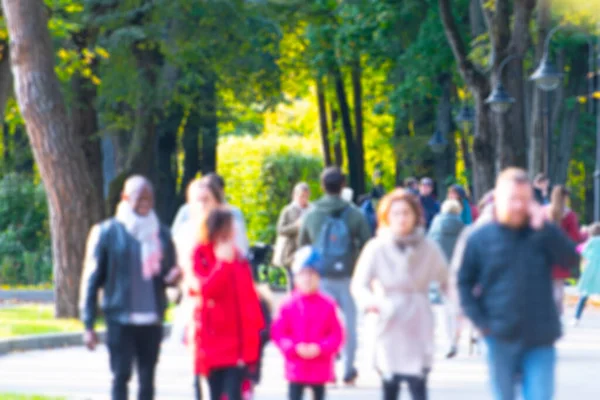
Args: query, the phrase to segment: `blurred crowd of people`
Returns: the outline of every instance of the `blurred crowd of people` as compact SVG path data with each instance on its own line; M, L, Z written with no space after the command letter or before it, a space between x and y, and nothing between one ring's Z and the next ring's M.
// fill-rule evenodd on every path
M214 173L190 182L186 201L170 229L161 224L153 210L155 193L148 179L137 175L126 180L116 215L94 227L89 234L81 296L86 345L92 350L98 341L94 328L98 313L98 291L103 290L102 307L108 330L107 340L113 377L112 400L128 399L128 386L134 365L138 372L140 400L154 399L154 375L159 356L168 286L176 287L178 305L171 338L188 346L193 359L196 400L204 397L202 380L208 383L210 400L250 400L261 377L261 361L264 347L271 340L283 355L290 400L300 400L308 389L316 400L325 399L327 385L338 381L334 368L337 358L343 359L342 383L353 386L359 375L356 362L358 321L365 317L373 321L371 366L381 375L383 399L398 400L403 381L415 400L427 399L427 381L434 364L434 303L444 303L449 346L446 355L449 359L457 355L462 331L468 327L470 344L485 343L493 396L499 400L516 399L519 386L525 400L553 399L556 358L555 344L561 335L565 280L579 277L581 253L585 264L578 286L582 294L572 324L578 324L590 295L600 294L600 224L580 228L578 217L569 207L569 190L560 184L550 188L548 178L539 174L532 183L525 171L512 167L500 173L494 189L482 197L476 206L463 186L452 185L440 205L432 178L407 178L403 186L386 194L376 175L372 191L356 200L340 168L330 166L321 173L322 197L311 203L309 184L300 181L292 190L292 201L280 213L271 264L288 272L288 296L275 310L268 289L259 282L242 212L226 202L224 180Z

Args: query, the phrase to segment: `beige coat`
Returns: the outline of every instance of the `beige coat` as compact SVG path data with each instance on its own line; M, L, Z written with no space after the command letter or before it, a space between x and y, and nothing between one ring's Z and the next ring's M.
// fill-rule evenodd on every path
M294 254L297 249L297 244L300 227L298 222L302 216L306 213L307 209L303 209L295 203L291 203L284 208L280 215L277 226L277 236L272 261L275 266L290 268L293 261Z
M423 377L424 370L431 368L434 352L434 318L428 295L430 283L437 280L444 290L447 284L448 268L444 254L437 244L424 236L424 231L420 230L412 236L401 241L405 245L403 249L387 231L380 234L365 246L357 264L351 287L352 292L359 306L364 310L373 307L378 309L377 324L374 334L374 357L375 367L385 379L397 374Z

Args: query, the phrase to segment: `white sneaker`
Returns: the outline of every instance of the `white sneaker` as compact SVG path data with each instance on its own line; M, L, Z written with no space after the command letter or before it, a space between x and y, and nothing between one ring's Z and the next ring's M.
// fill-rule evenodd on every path
M572 321L571 319L570 325L571 327L575 327L579 326L580 320L575 318Z

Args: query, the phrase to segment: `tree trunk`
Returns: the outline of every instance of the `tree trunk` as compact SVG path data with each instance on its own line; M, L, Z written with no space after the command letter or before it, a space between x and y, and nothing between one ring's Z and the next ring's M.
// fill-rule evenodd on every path
M469 142L469 138L470 132L466 129L460 129L460 145L463 161L465 168L465 170L472 174L473 173L472 168L472 159Z
M5 111L7 102L9 98L11 98L14 91L13 86L13 80L10 63L10 59L9 48L6 42L1 43L2 47L0 54L0 121L4 121Z
M494 148L493 139L495 135L492 118L492 112L485 103L485 99L488 95L477 94L474 96L475 102L476 117L475 124L475 134L473 142L472 163L473 161L473 182L474 198L479 199L488 191L492 189L495 185L496 169L495 163L496 155Z
M338 66L335 66L332 71L335 84L335 89L339 107L343 131L346 144L346 154L348 162L349 177L349 186L353 189L355 194L359 194L360 184L358 175L359 171L356 150L356 145L354 139L349 105L344 83L341 71Z
M185 126L184 127L182 143L183 142L184 157L183 166L183 177L180 189L180 199L185 201L186 193L188 184L192 181L201 170L200 147L201 118L199 114L199 110L195 107L192 107L188 114Z
M474 196L476 200L495 185L495 160L496 132L491 115L491 109L484 103L490 91L490 84L488 78L476 68L468 57L466 48L454 17L449 0L437 0L445 33L457 63L459 72L467 84L474 98L476 115L472 156L473 164L473 180Z
M365 171L364 148L364 140L363 103L362 70L360 62L360 58L357 58L353 64L351 70L351 77L354 101L354 117L355 139L357 170L357 188L354 189L356 194L359 195L366 193L365 182Z
M523 64L522 60L512 60L506 67L507 72L504 78L502 79L508 92L515 98L515 102L506 114L496 116L496 120L498 124L498 141L499 171L508 167L516 167L527 168L527 141L525 131L524 108L525 110L524 87Z
M527 169L527 136L525 126L525 95L523 61L529 48L530 40L529 32L532 12L536 2L535 0L522 0L514 1L512 19L509 13L511 6L509 0L497 0L496 5L496 14L502 13L500 18L494 18L495 24L492 33L496 54L499 56L496 60L495 68L506 57L515 55L516 59L510 61L506 66L506 73L504 77L495 77L503 81L507 90L516 100L507 114L497 116L499 160L499 170L512 166Z
M474 38L486 32L487 31L485 19L482 11L481 0L470 0L469 7L469 21L470 25L471 35Z
M325 89L321 78L318 78L316 82L319 117L320 130L322 146L322 150L324 161L326 167L332 165L330 144L329 141L329 131L326 100Z
M577 56L566 62L564 51L561 51L559 69L568 62L570 66L569 75L566 86L562 86L557 94L557 98L554 106L555 114L552 119L554 126L559 124L559 118L562 118L561 128L556 141L556 145L552 151L551 174L553 183L563 184L567 181L568 175L569 165L573 148L574 140L577 130L577 125L583 106L574 101L572 103L564 99L569 99L573 100L582 93L587 92L587 57ZM574 54L584 54L589 50L587 45L586 45Z
M397 113L394 117L393 134L394 142L395 174L395 182L396 186L401 186L403 183L404 156L402 153L400 144L402 137L407 136L409 134L406 128L407 124L405 119L399 114L401 113Z
M335 165L341 168L344 162L342 146L342 140L339 127L339 119L338 112L335 106L331 105L330 109L331 115L331 123L334 139L334 155Z
M545 151L543 113L545 97L546 93L536 87L533 90L532 108L530 117L531 121L530 131L529 154L529 171L533 175L544 171L544 155ZM549 30L551 21L550 0L538 0L537 21L537 35L538 40L536 44L535 55L535 65L537 66L543 55L544 49L544 39L547 35Z
M12 169L14 166L13 162L14 158L11 149L11 139L10 134L7 130L7 126L4 122L4 118L7 100L11 97L13 90L13 84L12 73L10 67L10 63L8 47L8 43L1 41L0 64L0 121L3 121L0 125L3 146L2 157L2 172L5 173Z
M156 211L161 221L168 223L173 220L179 204L178 198L177 185L178 168L177 163L177 134L183 115L179 106L173 106L168 108L161 122L157 124L158 140L158 150L157 157L158 175L156 191L159 195L156 198Z
M202 144L202 161L201 166L203 174L217 171L217 156L218 134L217 103L217 96L216 77L213 73L209 73L204 76L205 80L201 86L200 91L200 120Z
M452 77L448 74L443 74L439 77L439 81L442 91L442 95L438 103L437 116L438 123L437 127L447 141L447 146L444 152L440 157L441 170L441 174L438 178L438 194L441 198L445 198L446 192L446 186L445 182L447 178L456 176L456 144L454 138L454 126L452 116L451 91L452 87Z
M72 129L59 83L54 71L54 56L51 38L47 26L47 17L44 3L37 0L1 0L10 38L11 63L15 84L15 92L27 129L33 152L45 186L49 205L55 287L55 304L57 317L76 317L78 313L79 284L86 237L91 225L99 220L102 214L102 202L97 193L82 146L81 137Z
M71 84L71 88L74 96L73 103L71 107L71 118L72 128L75 133L80 135L82 140L82 147L91 173L96 195L98 199L104 200L104 183L101 138L98 132L98 124L97 113L95 105L96 99L96 88L91 81L77 73L72 79Z
M132 175L143 175L156 185L157 179L157 166L156 162L157 144L156 126L157 112L157 105L154 96L148 96L147 92L142 89L138 95L137 104L134 113L134 130L127 148L127 156L124 167L116 178L111 182L108 197L106 201L107 207L106 212L109 216L113 214L120 199L122 188L126 179ZM143 81L142 88L157 88L158 72L162 59L158 50L142 50L134 43L133 52L136 59L139 77Z

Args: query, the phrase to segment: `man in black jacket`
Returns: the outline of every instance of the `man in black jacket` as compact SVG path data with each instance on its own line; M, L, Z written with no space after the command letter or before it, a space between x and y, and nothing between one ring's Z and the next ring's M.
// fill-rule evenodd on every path
M135 176L126 181L116 216L93 227L88 239L81 294L81 314L85 327L84 342L90 350L94 349L98 341L94 329L97 311L98 290L103 289L103 309L107 326L107 345L110 357L110 367L113 375L112 400L128 400L128 383L131 377L133 365L135 361L139 380L138 400L150 400L154 398L154 377L162 336L162 324L167 303L165 293L166 285L174 284L181 274L176 265L174 248L168 228L161 225L153 210L154 200L152 186L146 178Z
M558 313L553 299L551 270L553 265L574 265L580 260L574 245L558 227L544 222L533 198L533 191L525 171L518 169L508 169L499 176L495 191L495 221L481 227L471 234L468 240L458 278L459 291L462 305L466 314L482 333L489 348L488 359L494 393L497 400L515 400L515 388L518 377L522 378L523 396L525 400L552 400L554 390L554 374L556 359L555 342L561 335L561 327Z
M434 181L430 178L426 177L421 179L419 189L421 204L423 208L425 217L427 231L430 227L431 223L436 215L440 212L440 204L435 198L433 194L434 190Z

